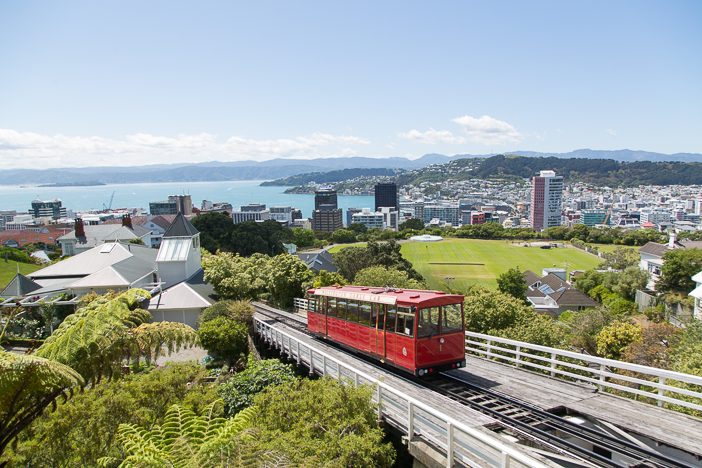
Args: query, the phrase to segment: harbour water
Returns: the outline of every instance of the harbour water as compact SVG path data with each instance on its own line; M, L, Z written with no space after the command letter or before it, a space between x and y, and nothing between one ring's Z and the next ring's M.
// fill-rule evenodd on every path
M61 199L66 208L76 211L101 210L104 205L108 205L114 191L113 208L144 208L147 212L149 202L167 199L168 195L183 194L191 194L194 207L199 207L203 199L218 202L230 202L236 210L242 204L255 203L263 203L268 206L283 205L301 209L304 217L311 217L314 206L314 196L302 194L285 194L286 187L263 187L259 185L261 181L246 181L191 182L121 184L75 187L49 187L0 185L0 210L12 210L25 211L30 208L32 200L37 199L47 200L57 198ZM339 207L345 210L350 207L373 207L374 200L373 196L349 196L339 195L338 200Z

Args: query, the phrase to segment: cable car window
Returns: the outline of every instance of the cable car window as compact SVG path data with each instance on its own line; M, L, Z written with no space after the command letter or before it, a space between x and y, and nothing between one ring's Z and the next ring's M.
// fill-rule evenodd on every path
M327 298L328 302L327 303L327 315L330 317L337 317L337 308L336 299L334 298Z
M395 333L396 329L396 320L397 312L396 308L391 306L387 306L387 310L385 322L386 322L386 330Z
M353 322L358 322L358 303L354 301L347 301L347 305L346 312L347 310L346 320Z
M399 307L397 315L397 325L396 329L397 333L409 336L414 336L414 322L415 316L414 311L411 311L411 309Z
M418 326L417 337L429 337L439 333L439 319L440 311L439 307L433 307L429 308L424 308L419 310L418 319Z
M309 299L308 300L308 310L312 312L317 312L317 302L315 298L311 298ZM319 311L323 313L323 310Z
M359 305L359 323L363 324L363 325L367 326L371 325L371 326L375 327L375 322L371 323L371 304L369 303L361 302Z
M371 327L376 327L381 330L384 329L384 319L383 315L384 309L381 304L372 304Z
M441 333L448 333L460 331L463 329L463 323L461 309L461 304L451 304L442 306Z
M340 299L336 299L337 308L336 306L337 313L337 317L341 319L346 319L347 315L347 304L346 300Z

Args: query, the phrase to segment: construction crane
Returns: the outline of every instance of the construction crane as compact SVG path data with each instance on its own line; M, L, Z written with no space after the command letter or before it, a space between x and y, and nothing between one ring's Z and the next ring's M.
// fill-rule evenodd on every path
M110 198L109 203L109 205L105 205L103 202L103 207L105 211L110 211L113 203L113 200L115 195L115 191L113 191Z

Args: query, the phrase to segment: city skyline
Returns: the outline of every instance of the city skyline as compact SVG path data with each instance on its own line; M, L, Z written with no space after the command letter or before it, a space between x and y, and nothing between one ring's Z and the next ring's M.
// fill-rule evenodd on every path
M4 63L0 86L0 168L63 167L323 157L357 155L372 157L402 156L415 158L427 153L486 154L523 150L562 152L584 147L608 149L633 148L664 153L702 152L698 136L702 131L702 63L695 47L702 39L698 24L702 11L698 2L598 2L579 5L544 1L535 3L503 2L486 4L449 2L439 6L417 3L358 3L344 6L313 2L292 5L261 2L254 4L212 3L201 5L168 2L103 4L72 2L52 5L34 2L0 3L0 58Z

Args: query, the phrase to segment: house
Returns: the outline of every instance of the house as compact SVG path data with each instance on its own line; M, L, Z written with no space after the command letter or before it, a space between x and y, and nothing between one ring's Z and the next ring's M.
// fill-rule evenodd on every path
M696 286L694 290L688 294L693 297L694 301L694 309L693 316L697 319L702 319L702 270L690 278L695 282Z
M677 241L675 233L671 233L668 244L664 244L652 242L647 243L639 249L640 257L640 269L649 273L649 281L646 286L649 291L655 291L655 286L660 277L664 261L663 258L666 252L675 249L702 248L702 241L693 241L687 240Z
M131 242L140 240L146 244L145 239L148 241L149 231L139 226L131 228L122 225L112 224L90 225L85 225L82 219L75 219L75 229L68 233L59 237L57 241L61 246L63 256L71 256L91 249L106 242Z
M155 248L159 247L163 235L175 218L175 215L147 215L145 216L136 216L131 218L131 225L137 227L138 227L150 232L148 239L144 238L145 245ZM105 224L122 224L122 219L113 219L105 222Z
M9 307L19 304L25 307L37 306L47 302L75 305L81 297L91 292L123 291L132 288L142 288L151 292L152 297L147 308L155 321L169 320L196 326L201 311L215 302L216 296L213 287L204 280L200 252L200 234L180 212L165 231L161 245L158 250L146 246L120 241L107 241L52 265L29 274L25 279L18 274L5 291L0 306Z
M528 270L522 274L527 287L526 298L536 311L556 316L567 310L576 311L598 306L597 302L565 281L565 269L548 269L542 270L542 277Z
M337 268L334 262L332 255L326 250L320 250L322 251L304 252L298 252L297 255L310 269L317 273L321 270L325 270L331 272L336 272Z

